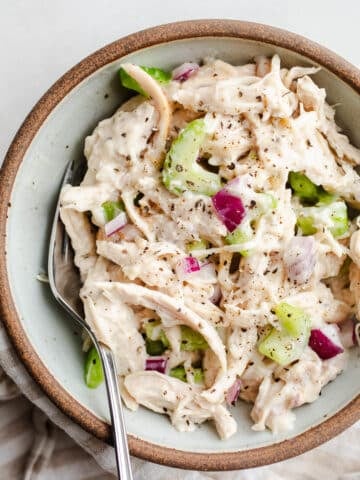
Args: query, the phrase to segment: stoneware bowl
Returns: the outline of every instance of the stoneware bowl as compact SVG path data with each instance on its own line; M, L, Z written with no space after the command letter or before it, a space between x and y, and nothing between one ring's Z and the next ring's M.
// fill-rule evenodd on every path
M111 115L128 94L120 87L116 73L121 61L126 61L170 69L186 61L198 61L207 55L215 56L233 64L241 64L260 54L280 54L284 65L319 65L323 68L316 76L316 81L327 89L329 104L337 104L337 120L356 145L360 146L360 130L357 125L360 114L360 74L358 70L328 50L299 36L267 26L236 21L202 20L165 25L140 32L114 42L83 60L56 82L37 104L23 123L9 150L1 173L0 238L0 276L1 316L20 358L32 376L55 404L73 420L100 439L111 442L107 404L104 388L89 391L83 382L83 358L79 333L53 299L47 285L36 280L37 274L46 268L50 224L62 175L69 160L82 155L84 139L101 119ZM282 460L306 451L333 437L360 418L360 362L358 353L353 351L346 371L326 387L317 401L296 410L297 420L295 430L289 433L275 436L268 431L257 433L252 431L248 406L240 402L232 411L238 422L238 433L227 441L220 441L211 425L203 425L193 433L179 433L171 427L167 417L142 409L135 413L125 412L131 453L144 459L168 465L199 470L221 470L253 467Z

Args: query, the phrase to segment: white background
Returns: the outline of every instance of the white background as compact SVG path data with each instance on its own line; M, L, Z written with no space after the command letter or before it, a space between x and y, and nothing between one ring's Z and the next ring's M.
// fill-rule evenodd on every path
M335 51L355 64L360 66L359 28L360 14L360 0L159 0L0 0L0 165L12 138L26 115L39 98L59 76L88 54L119 37L150 26L173 21L198 18L232 18L266 23L294 31L319 42Z

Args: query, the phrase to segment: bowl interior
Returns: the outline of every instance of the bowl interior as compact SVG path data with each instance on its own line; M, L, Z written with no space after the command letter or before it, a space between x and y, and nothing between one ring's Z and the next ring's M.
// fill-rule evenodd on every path
M105 420L109 418L104 387L94 390L87 389L83 380L83 358L79 333L53 299L47 284L41 283L36 279L38 273L46 269L50 225L61 179L65 166L69 160L82 155L84 139L96 125L98 121L112 114L128 94L120 86L116 75L121 59L105 66L82 82L66 96L49 116L40 129L28 149L18 172L12 194L7 230L8 269L12 294L16 303L19 317L34 348L53 376L73 397L100 418ZM263 446L292 437L323 421L350 402L359 393L360 381L359 369L360 365L359 356L353 352L347 370L324 389L321 397L315 403L296 409L297 419L295 430L285 435L274 436L268 432L256 433L252 431L249 417L250 407L243 402L231 410L238 422L238 433L227 441L220 441L211 425L203 425L193 433L178 433L170 424L167 418L141 408L136 413L126 412L126 423L130 434L156 444L192 452L223 452L236 451ZM291 51L254 41L232 38L198 38L176 41L147 48L127 56L125 60L144 65L152 65L169 69L185 61L196 61L208 56L215 56L234 64L243 64L256 55L280 53L284 66L315 64L302 56ZM316 75L316 81L327 89L329 102L337 105L337 120L356 145L360 146L360 130L354 128L356 118L360 118L360 96L344 82L328 71L323 70Z

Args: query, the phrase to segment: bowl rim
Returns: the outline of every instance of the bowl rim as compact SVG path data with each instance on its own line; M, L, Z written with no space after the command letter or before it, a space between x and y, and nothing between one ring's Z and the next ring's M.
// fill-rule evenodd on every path
M7 218L11 207L10 198L17 172L24 156L34 137L50 113L65 96L83 80L100 68L124 56L144 48L173 41L203 37L235 37L281 47L298 53L316 62L336 75L360 94L360 71L341 57L324 47L299 35L267 25L237 20L205 19L171 23L146 29L119 39L98 50L81 61L61 77L41 98L28 115L16 134L9 148L0 172L0 183L3 193L0 200L0 300L0 316L17 353L28 372L45 393L60 410L85 430L101 440L112 443L110 426L81 404L54 378L36 352L27 336L19 318L11 291L7 272L6 251ZM232 470L255 467L273 463L301 454L332 438L347 428L360 418L360 394L331 417L292 438L266 446L237 452L205 453L188 452L162 446L128 435L130 452L135 456L153 462L174 467L198 470Z

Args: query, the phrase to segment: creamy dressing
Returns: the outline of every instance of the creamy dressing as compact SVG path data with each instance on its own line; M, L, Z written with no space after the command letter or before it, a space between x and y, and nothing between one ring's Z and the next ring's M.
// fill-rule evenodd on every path
M227 438L235 433L237 426L225 402L226 394L237 379L241 381L240 398L254 404L251 414L255 431L269 428L275 432L291 429L295 421L294 408L317 399L323 387L345 368L347 351L325 362L307 346L299 360L284 368L258 353L258 338L269 325L279 328L279 321L272 312L274 306L284 301L309 313L313 329L339 323L360 310L360 240L358 219L352 220L348 233L337 239L330 232L331 218L328 212L316 213L316 233L304 243L295 226L301 205L287 185L289 171L302 172L312 181L356 207L360 206L360 178L353 166L360 165L360 153L339 130L334 120L334 110L326 102L326 92L309 77L319 69L298 67L290 69L280 68L280 58L276 55L271 59L257 58L256 63L235 67L219 60L207 59L197 72L184 82L174 81L162 86L137 66L128 64L123 66L150 96L146 99L138 95L126 103L110 118L102 121L85 141L88 170L80 187L65 186L61 196L61 217L71 238L83 284L81 294L87 320L99 339L108 344L115 354L124 401L133 411L140 404L156 412L168 414L175 429L189 432L205 420L212 420L221 438ZM245 223L250 237L241 244L242 257L237 265L232 265L240 246L226 243L228 231L216 214L210 197L189 191L177 196L169 192L161 181L161 165L172 141L189 121L200 117L205 119L206 136L199 153L228 183L228 190L241 198L248 213ZM142 334L145 323L153 318L159 320L171 347L164 354L168 359L166 374L144 370L148 355ZM104 230L105 220L102 205L105 201L123 201L129 223L121 231L107 237ZM200 332L209 347L205 352L181 350L181 324ZM193 241L207 242L200 249L190 252L205 268L185 276L181 272L181 264L188 256L187 247ZM185 366L187 383L168 375L170 369L181 364ZM192 372L193 365L201 363L205 382L196 385ZM346 274L341 269L348 254L352 262ZM255 204L257 210L254 222L249 213ZM263 195L271 195L274 206L264 207L269 198Z

